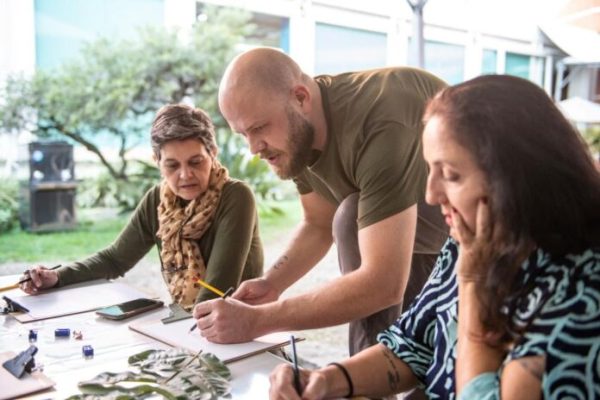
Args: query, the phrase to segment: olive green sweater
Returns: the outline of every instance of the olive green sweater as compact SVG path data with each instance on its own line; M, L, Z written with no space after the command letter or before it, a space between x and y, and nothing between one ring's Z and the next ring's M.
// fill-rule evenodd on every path
M218 288L225 290L231 286L237 288L241 281L261 276L263 267L263 251L258 229L258 220L254 197L249 187L241 181L231 180L224 185L221 199L216 211L213 222L198 243L206 265L205 281ZM127 224L117 238L111 245L86 259L58 269L59 281L58 287L79 282L103 278L111 279L122 276L136 264L156 244L160 255L161 242L156 236L159 226L157 209L160 202L160 186L156 185L146 193ZM211 291L201 288L196 303L216 297ZM158 268L147 272L162 276L161 272Z

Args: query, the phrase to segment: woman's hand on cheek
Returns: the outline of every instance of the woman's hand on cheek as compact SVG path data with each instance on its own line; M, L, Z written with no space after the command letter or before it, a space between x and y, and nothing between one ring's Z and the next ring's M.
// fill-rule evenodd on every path
M495 257L494 228L487 199L483 198L478 201L475 226L474 232L469 228L456 210L452 209L452 217L456 234L456 238L460 244L459 256L457 263L457 273L459 280L468 281L482 281L484 278L489 265Z

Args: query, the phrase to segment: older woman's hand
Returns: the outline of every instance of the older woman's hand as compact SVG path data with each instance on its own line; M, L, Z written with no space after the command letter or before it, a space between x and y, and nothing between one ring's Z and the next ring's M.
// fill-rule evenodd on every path
M36 266L30 270L19 279L22 280L30 277L32 279L20 285L21 289L25 292L29 294L36 294L39 290L53 287L57 284L58 280L58 273L54 270L48 269L44 266Z
M291 365L287 364L281 364L273 370L270 376L271 387L269 392L271 400L279 400L288 399L293 400L297 399L312 400L324 399L327 392L327 382L322 372L300 369L300 385L302 389L301 395L297 393L293 383L294 379L293 369Z

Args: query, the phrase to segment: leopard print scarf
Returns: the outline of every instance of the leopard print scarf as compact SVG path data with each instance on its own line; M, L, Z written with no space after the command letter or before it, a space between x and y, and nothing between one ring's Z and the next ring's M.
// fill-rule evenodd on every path
M197 198L185 204L171 190L164 180L160 189L160 203L158 207L159 228L157 234L162 243L161 255L162 273L173 301L179 304L189 312L193 307L201 286L195 282L199 278L203 280L207 269L204 260L197 242L209 228L220 200L223 186L229 178L227 169L214 159L207 190Z

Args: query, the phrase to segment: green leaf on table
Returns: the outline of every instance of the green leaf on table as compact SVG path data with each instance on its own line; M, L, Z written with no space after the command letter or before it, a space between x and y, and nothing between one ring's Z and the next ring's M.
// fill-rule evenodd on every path
M117 373L107 372L101 373L91 380L80 382L78 386L83 394L72 396L68 399L117 399L121 400L150 398L158 395L168 399L179 400L191 399L212 400L223 398L230 398L230 386L231 374L228 368L217 357L210 353L204 354L190 352L184 349L177 348L166 350L148 350L129 357L128 364L136 370Z

